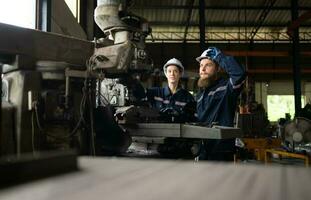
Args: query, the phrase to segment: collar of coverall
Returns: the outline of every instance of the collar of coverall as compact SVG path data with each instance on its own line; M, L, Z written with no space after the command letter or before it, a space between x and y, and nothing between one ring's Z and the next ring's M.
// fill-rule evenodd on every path
M171 91L170 90L168 84L164 89L164 96L167 97L172 95ZM176 92L177 93L180 89L182 87L178 86Z

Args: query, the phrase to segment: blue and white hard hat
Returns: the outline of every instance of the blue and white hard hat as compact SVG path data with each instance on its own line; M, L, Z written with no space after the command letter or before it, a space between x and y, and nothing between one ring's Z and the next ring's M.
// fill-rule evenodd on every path
M210 51L212 50L210 49L208 49L204 51L203 52L200 56L195 59L199 62L203 59L208 59L213 61L213 59L212 58L208 56Z

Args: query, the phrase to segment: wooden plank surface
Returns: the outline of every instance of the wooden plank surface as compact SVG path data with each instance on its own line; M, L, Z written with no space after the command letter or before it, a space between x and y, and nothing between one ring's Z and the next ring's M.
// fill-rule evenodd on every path
M178 161L118 158L95 158L83 157L79 159L81 171L12 187L0 190L0 199L7 200L47 200L64 199L68 200L111 199L125 199L130 200L142 199L146 200L153 199L161 200L168 199L172 200L195 199L228 199L233 200L250 199L254 200L271 199L310 199L311 171L305 168L295 167L269 166L235 165L231 164L202 162L196 163L192 161Z

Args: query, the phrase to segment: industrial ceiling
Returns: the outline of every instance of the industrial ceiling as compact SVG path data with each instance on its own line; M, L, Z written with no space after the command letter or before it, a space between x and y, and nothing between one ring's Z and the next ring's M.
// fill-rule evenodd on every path
M290 41L290 36L286 33L288 26L292 23L291 16L292 9L290 0L238 0L234 1L220 0L204 0L205 30L205 38L207 41L220 42L286 42ZM199 0L140 0L132 0L130 3L130 11L145 18L149 21L152 28L152 34L147 39L148 41L159 42L180 42L184 41L191 42L198 42L200 37L199 24L199 10L200 12ZM300 23L300 42L310 43L311 39L311 22L310 18L311 8L311 0L298 0L298 16L308 15L310 19L304 20Z

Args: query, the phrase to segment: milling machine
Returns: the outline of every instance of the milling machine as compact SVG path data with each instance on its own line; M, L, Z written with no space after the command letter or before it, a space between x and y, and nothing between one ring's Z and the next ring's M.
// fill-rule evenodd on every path
M110 103L120 106L128 104L133 98L129 88L117 82L133 82L128 74L141 73L146 73L152 69L152 62L145 50L144 40L151 30L146 20L127 12L124 1L99 0L95 13L95 20L106 36L91 42L51 33L17 27L1 23L0 48L1 62L3 67L2 82L2 115L0 141L0 155L17 154L53 149L61 149L76 148L80 150L82 154L100 154L101 151L112 152L124 151L130 144L130 136L115 122L113 108L106 104ZM101 88L108 88L103 95ZM106 97L110 98L108 102Z
M145 49L145 39L151 30L146 20L127 11L125 0L98 0L95 12L95 21L105 34L104 38L96 39L92 42L56 34L21 28L0 23L0 47L1 63L3 63L2 88L2 115L0 141L0 155L17 154L54 149L65 149L74 148L79 149L81 154L104 155L123 152L130 146L133 137L139 138L147 143L161 143L167 138L188 140L192 143L205 139L223 139L241 137L240 129L225 127L216 127L208 128L191 124L169 123L161 123L158 112L144 105L144 91L139 82L139 77L150 73L154 64Z

